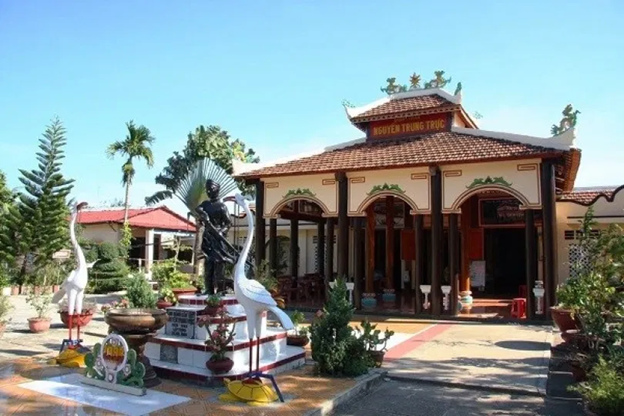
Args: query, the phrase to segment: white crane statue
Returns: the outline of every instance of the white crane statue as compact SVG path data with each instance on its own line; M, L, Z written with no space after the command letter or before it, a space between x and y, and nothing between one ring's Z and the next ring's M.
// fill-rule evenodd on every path
M244 308L247 320L248 336L250 341L249 352L249 378L256 377L265 377L271 379L281 399L281 394L272 376L261 373L259 368L260 348L260 340L262 325L262 316L264 312L269 311L276 315L282 326L286 331L294 329L294 325L289 316L278 307L276 302L264 286L256 280L248 279L245 274L245 266L254 235L254 227L253 216L249 208L247 200L239 193L235 195L236 203L241 206L245 213L248 223L248 236L233 271L235 297L240 305ZM257 338L256 372L252 371L253 338Z
M75 230L75 226L78 214L80 210L87 206L87 202L82 202L73 207L70 224L70 237L77 263L77 267L69 275L63 283L59 291L55 293L52 299L52 303L58 304L67 293L68 312L69 318L69 340L64 340L60 350L67 344L70 349L76 348L80 343L80 319L77 324L77 337L75 341L72 338L73 317L77 314L79 320L82 310L84 294L88 279L88 269L92 267L94 263L87 264L83 251L77 241Z

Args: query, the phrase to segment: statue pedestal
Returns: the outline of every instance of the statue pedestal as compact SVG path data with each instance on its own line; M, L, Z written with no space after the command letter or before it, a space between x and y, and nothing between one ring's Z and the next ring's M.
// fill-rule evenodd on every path
M235 338L229 347L227 356L234 361L234 366L229 373L215 375L205 366L212 354L206 350L205 341L208 337L207 329L196 324L197 317L202 315L205 307L204 303L207 296L184 295L177 306L167 308L169 319L168 325L147 343L144 352L159 375L205 382L226 378L231 379L242 379L249 372L249 344L246 314L234 297L222 297L222 304L233 319ZM260 372L274 374L299 367L305 363L305 352L303 348L287 345L287 332L280 327L267 329L265 314L262 324L262 334L260 338ZM255 343L252 350L253 368L255 372L256 354ZM218 323L217 317L214 324Z

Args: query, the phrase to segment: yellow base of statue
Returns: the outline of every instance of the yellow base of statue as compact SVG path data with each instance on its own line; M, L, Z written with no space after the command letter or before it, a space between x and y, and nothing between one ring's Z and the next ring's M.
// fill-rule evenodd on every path
M223 379L228 392L219 396L219 400L226 402L244 402L252 406L261 406L278 400L278 396L271 386L264 384L260 379L250 379L231 381L227 379Z

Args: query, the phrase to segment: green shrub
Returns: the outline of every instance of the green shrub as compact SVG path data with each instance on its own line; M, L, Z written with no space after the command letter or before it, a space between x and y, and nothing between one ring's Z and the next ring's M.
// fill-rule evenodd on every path
M122 252L118 244L107 242L103 242L98 245L98 261L89 272L90 283L90 291L97 293L108 293L122 290L126 287L128 280L128 276L129 270L123 259Z
M354 310L347 298L346 282L342 279L338 279L334 288L330 290L329 299L322 312L312 324L310 330L312 346L312 357L316 362L316 369L321 375L336 376L358 376L366 373L372 364L364 342L356 337L353 330L349 325Z
M624 414L624 375L615 368L607 361L601 358L590 374L589 381L573 387L572 390L579 392L588 403L591 410L602 416L619 416Z
M136 274L131 278L129 280L126 298L127 298L131 308L144 308L151 309L156 307L157 299L157 294L153 291L151 286L142 274Z
M153 264L151 269L153 280L159 283L159 286L163 286L176 289L177 288L188 288L193 287L190 280L189 275L180 271L178 268L180 261L172 258Z
M8 296L0 296L0 324L4 324L11 320L8 317L9 314L14 308Z

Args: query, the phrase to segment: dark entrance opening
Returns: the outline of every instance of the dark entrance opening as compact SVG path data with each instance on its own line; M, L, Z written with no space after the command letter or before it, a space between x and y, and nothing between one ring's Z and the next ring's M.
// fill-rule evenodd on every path
M489 228L484 230L485 235L486 284L484 293L492 296L510 298L517 297L519 293L519 287L525 284L525 275L526 271L525 256L525 237L523 228Z

